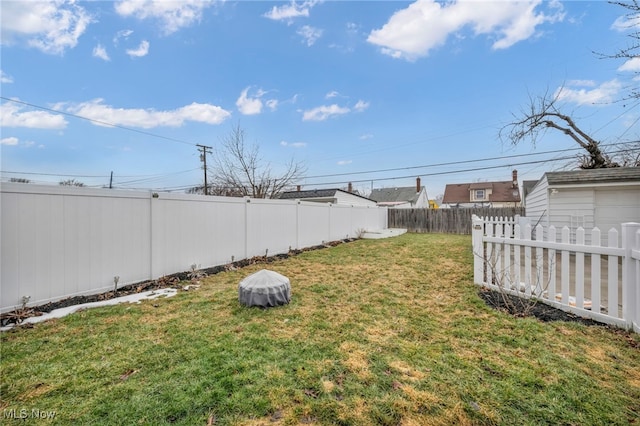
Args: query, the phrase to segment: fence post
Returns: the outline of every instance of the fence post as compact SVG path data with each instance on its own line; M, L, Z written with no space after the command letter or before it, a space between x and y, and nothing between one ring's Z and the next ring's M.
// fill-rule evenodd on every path
M484 233L483 220L474 214L472 217L472 244L474 259L474 284L483 284L484 278L484 258L483 241L482 241Z
M635 247L636 241L636 234L640 229L640 223L622 223L622 247L624 250L624 255L622 265L622 312L623 318L627 323L629 329L637 329L640 325L640 321L638 320L640 307L638 301L638 292L640 292L640 277L637 273L636 262L632 256L632 251L640 249L640 247Z

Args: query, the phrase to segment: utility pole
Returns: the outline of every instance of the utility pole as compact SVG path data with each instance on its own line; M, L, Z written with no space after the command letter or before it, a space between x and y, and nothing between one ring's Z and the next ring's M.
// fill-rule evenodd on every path
M208 195L207 171L206 160L206 156L211 153L211 151L212 147L201 145L197 145L199 151L201 152L200 157L201 161L203 162L204 178L204 195Z
M110 179L109 188L110 189L112 189L113 175L113 171L111 171Z

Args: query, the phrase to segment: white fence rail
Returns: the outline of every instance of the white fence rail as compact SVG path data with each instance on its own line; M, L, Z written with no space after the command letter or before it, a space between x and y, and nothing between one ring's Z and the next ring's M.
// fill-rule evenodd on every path
M622 223L621 241L615 228L608 232L607 246L601 246L601 232L597 227L590 231L590 245L585 244L586 231L582 228L576 229L576 243L570 243L570 232L568 227L563 227L559 234L553 225L546 230L539 224L533 229L529 223L522 226L517 219L485 218L473 216L472 240L474 256L474 282L492 289L521 297L533 298L566 311L601 322L640 332L640 223Z
M274 255L331 241L355 237L363 230L378 230L387 228L387 208L336 205L286 200L268 200L129 191L3 183L0 189L0 312L10 311L22 305L23 297L29 297L29 307L73 296L100 293L114 288L114 277L119 276L118 287L189 270L192 264L207 268L260 255Z

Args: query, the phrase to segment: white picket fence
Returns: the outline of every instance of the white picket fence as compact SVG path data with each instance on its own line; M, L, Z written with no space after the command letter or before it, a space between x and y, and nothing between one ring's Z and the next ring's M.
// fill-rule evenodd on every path
M338 240L357 237L364 230L379 230L387 228L387 208L305 202L297 200L277 200L203 196L195 195L37 185L17 183L3 183L0 187L0 312L11 311L28 299L27 307L73 296L95 294L113 289L119 276L117 287L190 270L191 265L207 268L258 256L270 256Z
M590 231L590 245L585 244L585 229L577 228L575 243L570 243L570 227L563 227L558 235L556 228L552 226L545 231L541 224L532 229L530 224L521 225L517 218L482 218L475 215L472 220L472 241L474 256L474 282L479 285L519 297L532 298L576 315L635 331L640 333L640 223L623 223L621 236L615 228L608 232L607 246L601 246L601 232L597 227Z

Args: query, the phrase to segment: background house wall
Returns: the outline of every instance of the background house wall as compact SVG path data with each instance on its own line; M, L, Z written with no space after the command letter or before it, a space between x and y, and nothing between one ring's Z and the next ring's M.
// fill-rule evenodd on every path
M336 191L335 197L336 201L336 204L340 204L358 206L376 206L375 201L356 195L341 191Z
M378 207L355 207L290 200L271 200L132 191L50 186L4 182L0 189L0 312L10 311L21 305L23 296L30 296L30 306L77 295L98 293L114 289L114 276L120 276L118 286L159 278L166 275L190 270L192 263L199 268L208 268L255 256L273 255L341 239L357 237L361 229L378 230L387 228L387 209Z

